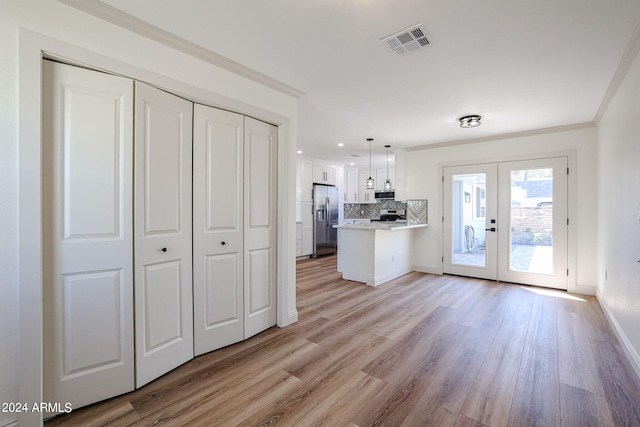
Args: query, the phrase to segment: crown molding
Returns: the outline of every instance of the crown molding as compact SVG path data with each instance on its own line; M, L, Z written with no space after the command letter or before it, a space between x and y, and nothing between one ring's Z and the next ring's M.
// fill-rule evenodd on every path
M415 151L438 148L469 144L487 142L508 139L519 138L568 131L592 128L596 126L594 122L586 122L583 123L568 125L545 128L541 129L510 133L462 140L457 140L431 144L427 144L405 148L406 151Z
M638 23L634 32L619 63L615 73L608 87L598 110L593 120L597 126L600 122L626 76L637 56L640 51L640 23Z
M212 51L151 24L104 3L99 0L58 0L59 2L89 14L105 21L172 48L253 81L290 96L297 98L303 95L301 91L259 72Z

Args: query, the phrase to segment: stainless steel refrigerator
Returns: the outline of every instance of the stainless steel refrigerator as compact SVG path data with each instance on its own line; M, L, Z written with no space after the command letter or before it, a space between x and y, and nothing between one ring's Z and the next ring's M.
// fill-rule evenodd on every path
M313 189L314 217L314 248L312 258L323 255L337 253L337 230L333 226L338 224L338 211L339 207L338 198L338 191L336 187L316 184Z

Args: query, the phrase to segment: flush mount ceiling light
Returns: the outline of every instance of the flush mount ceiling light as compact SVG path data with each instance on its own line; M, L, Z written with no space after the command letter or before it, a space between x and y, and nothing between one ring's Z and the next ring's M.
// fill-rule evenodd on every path
M390 145L385 145L386 150L387 154L386 157L387 161L386 170L387 178L384 184L384 191L391 191L392 189L392 184L389 178L389 164L388 166L389 160L389 156L388 152L390 147Z
M459 120L461 129L462 128L467 128L476 127L480 125L481 116L479 115L469 115L467 116L461 117Z
M373 139L374 138L368 138L367 141L369 142L370 160L369 170L370 174L369 178L366 181L366 189L369 190L373 190L374 188L374 180L371 176L371 147Z

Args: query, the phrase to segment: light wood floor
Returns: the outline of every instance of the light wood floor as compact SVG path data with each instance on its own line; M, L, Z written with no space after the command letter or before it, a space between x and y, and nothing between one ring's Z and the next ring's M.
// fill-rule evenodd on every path
M299 322L286 328L273 328L244 342L197 358L137 391L52 419L46 426L98 425L247 426L267 425L300 426L506 426L640 426L640 382L623 353L595 298L540 289L457 277L412 273L376 288L342 280L336 271L335 256L297 263Z

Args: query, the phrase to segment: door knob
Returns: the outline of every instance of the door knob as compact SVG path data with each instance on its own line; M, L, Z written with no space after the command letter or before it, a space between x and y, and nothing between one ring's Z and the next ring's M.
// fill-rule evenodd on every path
M222 240L221 245L225 246L223 245L226 245L226 243L227 242L223 241Z
M161 249L161 251L166 253L167 252L167 248L165 247Z
M490 228L486 228L485 231L489 231L494 232L496 231L496 228L494 227Z

